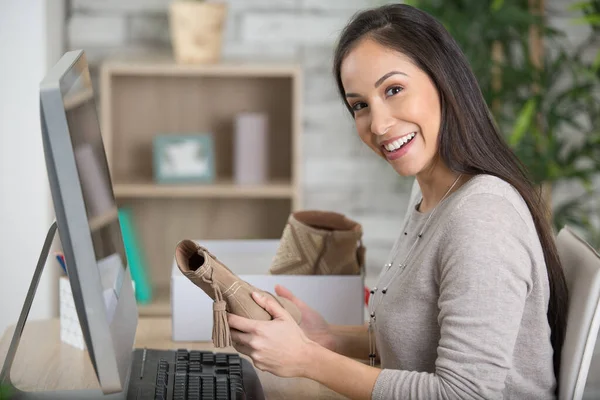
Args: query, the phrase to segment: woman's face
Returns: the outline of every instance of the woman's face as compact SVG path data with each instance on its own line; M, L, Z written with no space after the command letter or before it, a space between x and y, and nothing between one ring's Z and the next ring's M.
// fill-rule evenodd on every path
M403 176L416 175L430 167L437 156L437 141L440 129L441 117L441 108L437 90L427 74L420 69L405 55L389 48L385 47L370 39L364 39L344 59L341 66L341 78L347 101L353 110L357 131L362 141L378 154L387 160L398 173Z

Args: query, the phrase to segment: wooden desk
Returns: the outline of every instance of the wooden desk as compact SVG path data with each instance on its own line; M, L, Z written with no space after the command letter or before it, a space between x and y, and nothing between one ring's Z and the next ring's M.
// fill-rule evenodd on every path
M60 327L58 318L41 321L27 321L13 365L11 378L16 387L26 391L99 388L87 351L82 351L60 341ZM267 399L341 399L345 398L317 382L302 378L281 378L265 372L257 370ZM147 318L139 320L136 337L135 346L160 349L171 349L184 348L192 350L215 350L211 342L175 342L171 340L171 318ZM13 325L7 329L0 342L0 368L5 359L14 329ZM220 351L235 352L234 348L227 348Z

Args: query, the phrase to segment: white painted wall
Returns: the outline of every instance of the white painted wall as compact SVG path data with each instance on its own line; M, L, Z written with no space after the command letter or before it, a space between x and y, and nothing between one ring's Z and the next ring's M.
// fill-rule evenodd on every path
M64 7L62 0L0 0L0 94L0 332L4 332L6 327L16 323L26 294L49 226L53 218L41 138L38 99L38 86L49 65L60 57L63 46ZM43 274L29 318L33 319L46 318L57 315L56 294L56 265L52 262Z

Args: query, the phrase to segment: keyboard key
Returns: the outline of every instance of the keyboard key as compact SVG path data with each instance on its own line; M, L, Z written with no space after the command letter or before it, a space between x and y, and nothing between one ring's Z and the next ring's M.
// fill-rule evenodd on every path
M157 400L166 400L167 398L167 388L166 386L160 387L162 386L156 386L155 390L155 394L154 399Z
M183 374L187 374L188 370L188 361L182 360L178 360L175 367L175 373L178 375Z
M229 369L229 374L230 376L234 375L240 377L242 376L242 370L241 366L230 366Z
M189 379L188 391L187 394L188 400L200 400L201 398L201 381L200 376L190 376Z
M210 365L214 365L215 363L215 354L213 353L203 353L202 356L202 364Z
M175 392L173 396L173 400L186 400L186 397L185 392Z
M228 355L226 354L216 354L215 357L215 361L216 365L221 366L226 366L229 364L228 361Z
M187 375L176 375L175 378L174 385L173 389L175 393L182 393L184 396L187 391Z
M179 359L186 360L187 360L189 355L189 353L187 349L178 349L176 353L176 360L181 360Z
M189 352L189 361L192 362L201 362L202 358L202 353L201 351L193 350Z
M217 375L216 378L216 399L219 400L229 400L229 384L228 379L226 375Z
M195 362L190 361L189 367L188 371L190 375L197 374L199 374L201 371L202 373L202 367L200 362L198 361L193 361Z
M202 399L214 399L215 393L215 388L214 377L212 374L208 375L209 374L203 374L201 377L201 387Z

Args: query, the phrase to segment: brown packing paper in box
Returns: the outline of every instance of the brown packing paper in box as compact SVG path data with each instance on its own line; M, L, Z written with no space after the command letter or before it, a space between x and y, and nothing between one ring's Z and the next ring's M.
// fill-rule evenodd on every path
M362 244L362 226L358 223L339 213L329 211L307 210L292 213L289 217L283 232L279 246L270 269L270 274L313 275L358 275L363 272L366 249Z

